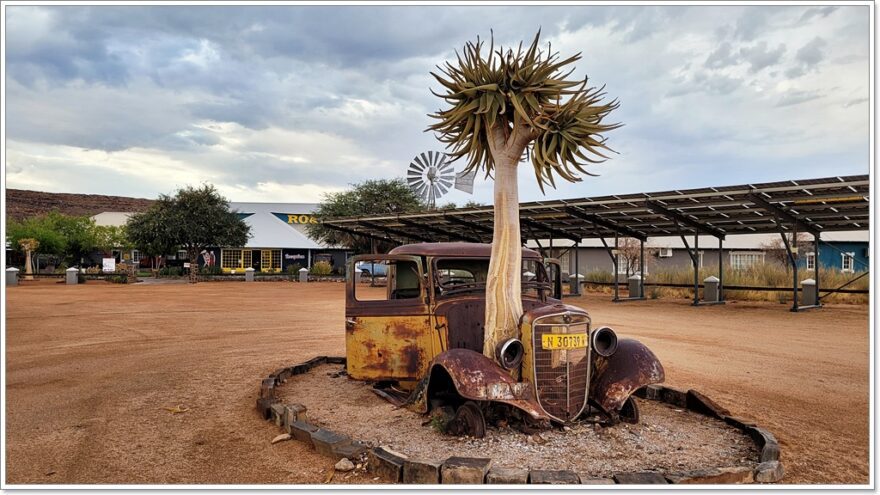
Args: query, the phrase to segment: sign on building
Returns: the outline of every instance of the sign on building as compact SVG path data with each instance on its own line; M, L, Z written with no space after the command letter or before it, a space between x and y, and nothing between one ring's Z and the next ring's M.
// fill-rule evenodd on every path
M106 273L109 272L115 272L116 270L115 264L116 262L115 258L102 258L102 271Z

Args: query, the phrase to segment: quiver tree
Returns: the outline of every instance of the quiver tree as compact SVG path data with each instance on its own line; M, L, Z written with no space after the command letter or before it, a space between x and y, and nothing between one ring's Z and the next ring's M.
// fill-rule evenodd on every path
M517 336L517 327L523 312L521 300L522 248L518 205L517 166L528 145L532 144L530 158L538 184L543 192L545 184L555 187L555 175L571 182L581 181L577 174L593 175L586 170L587 165L608 159L602 151L610 151L602 134L621 125L602 122L618 105L617 100L603 103L603 88L588 87L586 79L568 79L574 69L564 72L568 66L581 58L579 53L563 60L548 46L546 52L538 48L540 30L531 45L524 51L521 42L517 50L495 48L493 39L486 52L482 41L468 42L454 64L448 62L433 75L446 91L442 94L434 93L449 105L431 116L438 121L429 127L446 146L452 159L467 158L466 173L479 169L494 180L494 225L491 257L487 279L484 354L494 358L495 345L507 338Z

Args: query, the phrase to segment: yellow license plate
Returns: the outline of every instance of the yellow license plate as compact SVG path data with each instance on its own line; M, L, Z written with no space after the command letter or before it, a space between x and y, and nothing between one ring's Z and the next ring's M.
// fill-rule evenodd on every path
M546 350L565 350L585 348L587 345L587 334L544 334L542 337L542 348Z

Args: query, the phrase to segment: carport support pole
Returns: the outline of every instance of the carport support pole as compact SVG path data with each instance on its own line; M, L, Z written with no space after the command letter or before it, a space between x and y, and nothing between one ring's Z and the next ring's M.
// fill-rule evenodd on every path
M724 301L723 282L723 239L719 237L718 259L719 275L718 294L717 301Z
M694 249L692 258L692 262L694 270L694 305L699 305L699 236L698 232L694 232Z
M821 289L819 272L820 270L820 259L819 255L820 249L820 232L816 231L814 234L814 279L816 283L816 295L817 297L815 302L817 305L821 303L820 299L821 295Z
M575 245L575 252L574 250L575 258L575 290L574 295L580 295L580 291L579 268L579 242L576 242Z
M798 312L798 267L788 239L785 234L786 233L780 229L780 234L787 252L787 256L792 267L793 279L793 304L791 310L793 312ZM797 232L794 230L793 240L797 241Z
M614 301L619 301L619 272L618 265L619 261L618 246L618 234L615 230L615 241L613 255L612 259L613 263L614 290Z
M645 296L645 279L644 244L644 240L640 238L640 261L639 265L640 277L640 295L643 299Z

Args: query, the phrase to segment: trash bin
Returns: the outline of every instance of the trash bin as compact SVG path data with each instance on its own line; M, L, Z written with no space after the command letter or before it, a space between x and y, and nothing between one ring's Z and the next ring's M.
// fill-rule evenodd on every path
M18 277L19 269L12 267L6 269L6 275L5 286L13 286L18 285Z
M75 267L71 267L66 270L66 284L71 285L76 285L78 282L78 274L79 270Z
M640 298L645 296L642 293L642 286L641 281L642 279L640 274L635 274L628 278L629 292L629 298Z
M308 278L309 270L306 268L301 268L299 271L299 281L304 283L308 282Z
M255 270L253 267L249 267L245 269L245 281L248 282L254 282Z
M573 274L569 276L570 290L570 294L581 294L580 286L583 281L584 276L580 274Z
M802 291L801 292L801 305L806 306L813 306L819 304L818 295L818 288L815 280L810 278L801 282Z
M720 296L719 285L720 281L718 277L712 276L708 276L704 281L703 300L707 302L717 302L720 300Z

